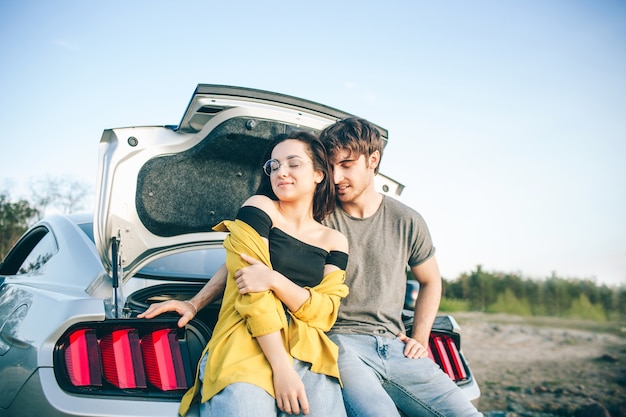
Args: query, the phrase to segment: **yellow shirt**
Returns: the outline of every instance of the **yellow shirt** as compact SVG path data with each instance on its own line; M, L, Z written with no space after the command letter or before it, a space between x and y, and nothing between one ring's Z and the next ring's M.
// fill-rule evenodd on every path
M337 362L338 348L326 335L336 320L340 299L348 295L348 288L344 283L345 271L339 270L327 274L319 285L308 289L311 297L295 312L289 312L291 318L288 323L283 305L272 291L240 295L234 277L235 272L248 264L239 255L245 253L258 259L271 268L269 249L266 244L253 228L241 220L226 220L214 227L215 231L230 231L224 242L228 277L219 317L207 347L209 354L204 375L204 383L200 384L197 374L194 386L184 395L178 412L183 416L201 392L201 401L205 402L231 383L246 382L259 386L274 397L274 389L271 368L255 338L276 331L282 331L284 345L289 355L310 364L313 372L325 374L340 379Z

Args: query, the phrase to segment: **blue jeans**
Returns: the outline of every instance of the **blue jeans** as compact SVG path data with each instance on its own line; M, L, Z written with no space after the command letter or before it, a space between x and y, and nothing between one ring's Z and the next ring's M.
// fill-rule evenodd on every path
M451 417L467 417L482 416L471 403L467 397L455 383L430 358L410 359L403 355L405 344L398 339L371 335L333 334L329 337L339 346L339 365L343 388L344 403L349 417L361 417L400 416L399 409L408 416Z
M200 405L200 417L227 417L291 417L296 415L283 413L277 408L275 399L263 389L255 385L247 383L235 383L228 386L206 402ZM294 367L304 384L310 411L306 417L347 417L343 402L340 384L335 378L316 373L310 371L310 364L294 359ZM205 353L200 365L200 381L204 380L204 370L207 358ZM296 416L304 416L302 413Z

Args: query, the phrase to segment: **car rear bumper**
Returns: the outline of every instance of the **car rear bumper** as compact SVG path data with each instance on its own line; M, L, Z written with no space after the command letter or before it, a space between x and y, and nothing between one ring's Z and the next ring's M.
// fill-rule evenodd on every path
M8 408L0 408L0 416L30 416L39 415L49 417L82 416L117 417L152 417L166 416L170 417L178 415L179 401L157 399L151 398L106 397L68 394L59 387L52 368L40 368L19 391L15 399ZM199 417L198 406L192 408L187 416ZM12 406L19 403L19 409Z

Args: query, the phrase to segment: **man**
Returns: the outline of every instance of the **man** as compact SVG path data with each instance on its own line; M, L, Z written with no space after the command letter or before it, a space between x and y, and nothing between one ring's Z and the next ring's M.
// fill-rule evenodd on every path
M346 281L351 293L342 301L336 323L329 333L331 338L339 347L339 364L345 405L349 416L392 416L396 406L409 416L473 416L480 415L461 390L434 362L427 358L429 336L440 302L442 283L429 231L422 217L412 209L392 198L384 196L376 191L374 181L383 152L383 142L376 127L364 119L348 118L327 127L319 136L330 154L339 206L324 222L347 236L350 247L350 259L346 272ZM405 293L407 264L420 287L416 303L413 329L410 337L405 334L402 318Z
M376 191L374 177L378 171L383 150L383 142L376 127L364 119L348 118L327 127L319 136L327 147L333 168L339 206L323 223L342 232L349 240L350 256L345 279L351 293L341 302L337 321L329 334L339 348L339 365L345 405L349 416L400 416L396 407L409 416L481 416L457 385L428 357L427 347L431 328L439 306L442 284L430 234L422 217L409 207ZM176 311L182 315L178 325L183 326L194 317L198 310L220 295L224 289L225 271L220 269L199 293L187 302L170 301L154 305L138 317L152 318L166 311ZM405 292L407 264L420 286L415 311L415 318L411 336L406 335L402 319Z

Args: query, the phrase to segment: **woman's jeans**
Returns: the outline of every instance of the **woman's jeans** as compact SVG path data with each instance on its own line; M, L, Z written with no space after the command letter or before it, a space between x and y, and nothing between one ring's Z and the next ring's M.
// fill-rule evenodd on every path
M437 364L428 358L412 359L406 358L403 353L405 344L398 339L371 335L333 334L329 337L339 346L339 363L340 373L343 384L343 397L348 416L353 417L401 416L396 407L408 416L451 417L482 416L462 391Z
M255 385L247 383L235 383L226 387L208 401L200 405L200 416L205 417L209 416L216 417L255 417L276 416L285 417L294 415L281 412L276 405L276 400L263 389ZM310 411L307 417L347 417L343 402L341 390L339 383L335 378L316 373L310 371L310 364L294 359L294 367L304 384L309 404ZM205 354L200 365L200 380L203 381L207 355Z

